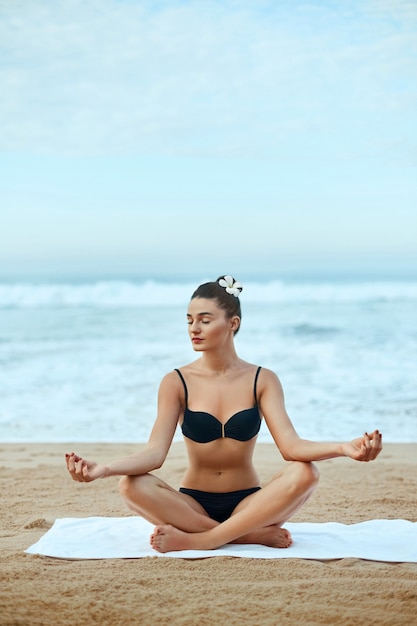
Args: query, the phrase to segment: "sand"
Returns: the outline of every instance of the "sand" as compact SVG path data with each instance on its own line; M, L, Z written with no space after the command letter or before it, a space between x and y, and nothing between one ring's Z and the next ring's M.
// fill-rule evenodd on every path
M0 462L2 482L0 625L77 625L81 623L107 625L258 625L317 624L346 625L409 625L417 623L417 564L391 564L353 559L342 559L326 562L291 559L259 560L220 557L195 560L156 558L91 561L60 560L25 554L24 550L40 538L56 518L129 515L118 495L117 477L82 485L73 481L66 472L63 453L72 450L98 461L120 458L140 448L132 444L0 444ZM387 444L378 460L367 465L346 459L335 459L319 463L321 482L314 496L291 521L355 523L376 518L417 520L417 444ZM284 464L273 445L259 443L254 459L263 483ZM157 473L177 487L186 464L183 444L174 444L164 467Z

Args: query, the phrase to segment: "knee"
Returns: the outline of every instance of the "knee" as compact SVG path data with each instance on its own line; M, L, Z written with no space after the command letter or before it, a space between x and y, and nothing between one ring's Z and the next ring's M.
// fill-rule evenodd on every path
M127 500L131 499L128 497L131 495L132 487L132 477L130 476L125 476L125 475L120 478L119 483L119 492L123 499Z
M293 463L292 469L295 474L295 483L298 488L303 491L312 491L317 485L319 481L319 471L317 467L314 463L310 462L299 462L297 461Z
M137 499L139 493L145 489L148 475L130 476L125 475L120 478L119 484L119 492L123 499L127 501L131 501Z

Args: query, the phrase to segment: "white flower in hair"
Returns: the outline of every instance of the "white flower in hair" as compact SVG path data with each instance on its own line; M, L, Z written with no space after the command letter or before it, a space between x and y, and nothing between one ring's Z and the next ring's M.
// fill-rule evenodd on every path
M224 287L227 293L238 297L243 288L241 283L237 281L234 281L233 276L227 275L218 281L220 286Z

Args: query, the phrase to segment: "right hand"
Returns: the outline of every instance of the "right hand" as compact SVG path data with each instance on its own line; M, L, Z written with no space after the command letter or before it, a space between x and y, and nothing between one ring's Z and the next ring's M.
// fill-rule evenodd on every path
M73 480L80 482L90 482L95 480L98 478L103 478L106 474L106 467L85 459L72 452L65 455L67 468Z

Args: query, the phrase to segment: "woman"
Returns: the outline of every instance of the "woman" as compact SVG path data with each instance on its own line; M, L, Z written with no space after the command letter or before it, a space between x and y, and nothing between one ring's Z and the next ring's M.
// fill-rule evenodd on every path
M66 455L67 468L74 480L84 482L121 474L120 491L129 509L156 525L150 541L155 550L161 552L189 549L213 549L227 543L256 543L287 549L292 543L290 533L282 527L310 497L318 483L318 470L312 462L342 456L361 461L375 460L382 448L382 437L378 430L346 443L320 443L301 439L297 434L285 410L283 392L278 378L272 371L258 367L239 358L235 350L234 336L239 330L241 319L239 296L242 286L228 275L211 282L200 285L192 296L187 313L189 333L193 348L200 355L197 360L166 375L161 383L158 395L158 415L145 449L125 459L104 465L93 463L73 453ZM284 459L291 462L262 489L252 462L252 457L262 415ZM182 487L177 491L150 472L162 466L172 442L178 422L181 426L189 458L189 466L182 480Z

